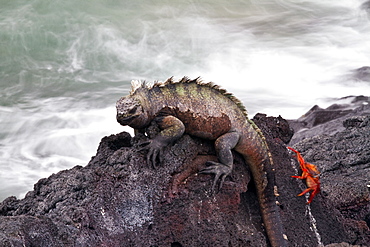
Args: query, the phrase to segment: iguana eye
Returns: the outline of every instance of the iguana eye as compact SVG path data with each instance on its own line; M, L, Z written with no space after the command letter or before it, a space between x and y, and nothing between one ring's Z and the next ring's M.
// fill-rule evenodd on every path
M134 114L136 112L137 108L138 107L133 107L135 108L130 109L128 113L130 114Z

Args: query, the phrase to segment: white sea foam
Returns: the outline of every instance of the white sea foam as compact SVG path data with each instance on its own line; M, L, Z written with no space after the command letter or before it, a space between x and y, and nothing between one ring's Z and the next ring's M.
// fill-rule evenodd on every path
M0 153L1 156L0 165L2 169L0 173L0 186L2 189L2 193L9 193L14 188L18 191L17 196L22 196L26 192L32 188L31 185L41 178L75 165L85 165L95 153L99 143L100 139L104 136L120 132L127 129L120 127L115 120L115 110L114 105L107 108L95 109L82 109L76 108L65 111L66 106L62 104L63 100L69 101L65 98L59 101L53 102L51 100L39 101L40 104L45 106L37 110L10 112L2 112L1 117L7 119L17 119L18 123L10 126L9 132L3 140ZM59 112L62 108L65 112Z

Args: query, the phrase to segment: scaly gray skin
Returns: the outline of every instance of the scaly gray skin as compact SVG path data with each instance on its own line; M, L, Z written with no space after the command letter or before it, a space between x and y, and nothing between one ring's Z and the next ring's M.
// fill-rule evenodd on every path
M117 121L122 125L127 125L135 129L135 133L142 132L155 120L161 130L157 136L146 143L145 149L149 150L147 157L148 164L155 166L157 158L161 159L164 147L174 142L185 133L209 140L214 140L219 162L208 161L208 167L200 173L215 174L212 190L220 179L220 189L226 177L231 173L233 166L233 160L232 149L241 154L250 167L255 183L262 216L270 243L274 247L287 246L276 198L276 189L274 177L272 158L265 140L259 128L248 118L244 107L235 97L211 83L203 83L198 80L191 80L184 78L178 82L173 82L171 77L164 83L157 83L153 85L133 83L130 95L123 97L117 101Z

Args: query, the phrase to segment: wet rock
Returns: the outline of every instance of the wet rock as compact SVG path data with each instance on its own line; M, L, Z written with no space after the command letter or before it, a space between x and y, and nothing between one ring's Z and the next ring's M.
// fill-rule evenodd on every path
M359 245L351 245L347 243L343 243L345 242L341 243L335 243L324 246L327 247L362 247Z
M368 66L364 66L362 67L357 69L353 71L353 77L355 80L362 81L370 81L370 67ZM367 2L362 5L364 9L370 10L369 9L369 2Z
M289 120L289 125L293 128L295 133L289 145L292 145L307 138L310 138L315 136L324 134L331 135L344 130L343 121L351 117L370 115L370 98L367 96L350 96L339 99L338 104L334 104L325 109L321 108L317 105L313 107L304 115L296 120Z
M276 117L269 117L265 114L258 113L254 116L253 120L263 131L265 136L266 136L270 139L278 139L282 141L283 143L288 144L292 138L294 134L294 130L293 129L289 124L289 122L284 119L280 116Z
M294 147L301 152L307 161L318 166L321 173L321 195L344 217L343 222L349 230L350 238L353 244L361 244L370 243L369 219L370 217L370 197L369 193L370 175L370 115L366 116L351 117L343 121L344 130L331 135L320 135L306 139L294 145Z
M78 166L58 173L39 181L23 200L10 196L0 204L0 246L266 246L268 242L263 226L252 180L247 166L239 155L235 153L235 166L231 176L227 178L222 189L216 193L211 192L213 176L198 173L204 166L205 160L216 160L214 143L185 135L163 152L163 163L154 169L146 164L146 152L139 151L138 144L148 138L142 135L133 138L126 132L102 138L96 154L86 167ZM337 161L330 157L323 157L322 144L319 139L305 140L306 145L298 144L297 148L323 171L323 192L316 197L310 206L305 206L306 198L295 196L306 188L302 181L289 177L297 174L299 166L285 148L293 133L287 121L280 117L276 118L258 114L254 119L264 133L274 160L276 182L279 195L278 199L284 228L291 246L312 246L335 243L366 244L369 229L366 223L370 216L365 211L366 193L361 189L350 193L341 201L336 200L346 187L337 187L329 182L340 184L337 176L343 176L348 180L357 178L356 186L362 186L364 179L358 177L360 172L355 169L368 169L367 157L368 151L361 153L365 149L343 143L343 147L329 151L328 147L323 149L334 157L341 158ZM355 137L364 133L360 131L367 119L347 120L347 133L340 137L355 142ZM329 137L324 142L335 144ZM322 156L312 157L319 152ZM367 145L365 142L356 145Z
M222 190L214 196L210 191L212 176L200 175L196 173L205 163L194 162L199 165L185 178L176 180L177 194L173 194L173 178L185 170L187 164L205 155L214 156L213 144L185 136L174 145L168 148L164 155L165 162L156 170L147 166L144 153L131 146L131 139L126 132L121 134L103 138L96 155L86 167L77 167L55 174L48 178L39 181L22 201L11 196L1 204L0 209L3 216L0 225L7 230L0 238L0 244L23 244L27 246L67 246L71 243L77 246L97 246L101 245L114 246L170 246L176 243L180 246L196 246L200 244L226 246L230 244L234 246L247 244L258 245L266 240L257 214L256 223L249 225L244 224L245 219L251 218L250 211L241 204L242 193L246 191L250 176L242 159L236 155L236 166L232 176L234 181L226 181ZM47 232L46 239L27 237L34 234L22 225L33 223L41 225L39 235ZM60 233L65 233L68 238L64 240Z

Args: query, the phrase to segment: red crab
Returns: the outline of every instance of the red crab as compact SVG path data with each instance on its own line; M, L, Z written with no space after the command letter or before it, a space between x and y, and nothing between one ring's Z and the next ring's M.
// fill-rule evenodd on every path
M305 162L302 156L299 152L294 149L290 147L286 147L290 150L296 153L296 156L299 163L302 171L302 175L300 176L291 176L294 178L302 179L306 179L306 184L308 188L301 193L296 196L301 196L311 191L312 191L308 201L306 204L310 204L313 200L314 196L320 192L320 186L319 175L320 173L315 165Z

